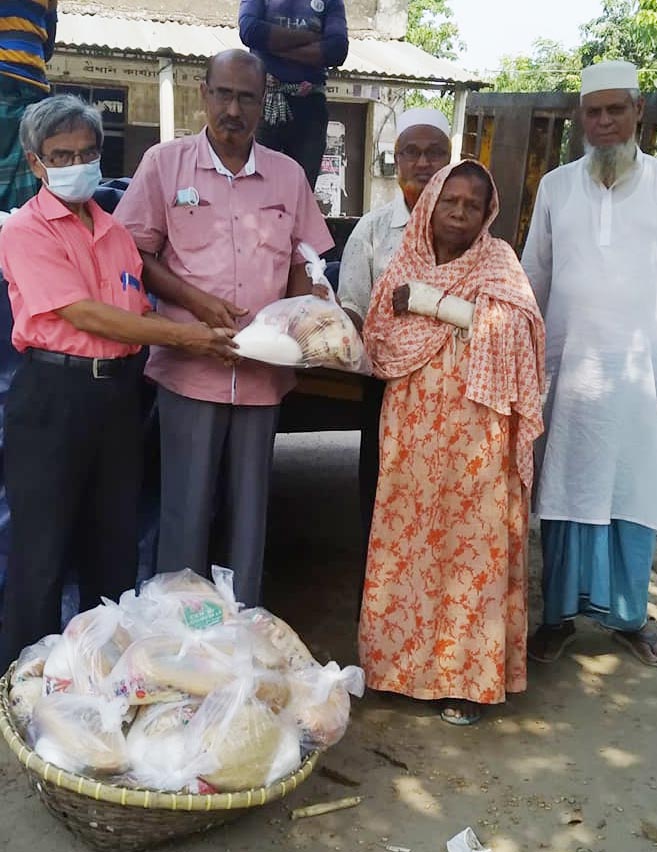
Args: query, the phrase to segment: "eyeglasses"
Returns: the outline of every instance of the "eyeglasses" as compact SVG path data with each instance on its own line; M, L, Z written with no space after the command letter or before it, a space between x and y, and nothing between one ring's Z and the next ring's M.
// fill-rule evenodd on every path
M89 164L99 159L102 153L98 148L94 147L79 151L75 151L60 149L53 150L49 155L42 155L41 160L47 165L59 168L69 166L74 164L76 160L83 164Z
M212 88L206 88L207 94L213 98L218 105L225 106L230 106L234 100L237 100L239 107L246 110L259 107L262 101L262 97L249 92L238 92L228 89L218 87Z
M422 149L414 145L409 145L396 153L398 158L410 164L418 162L423 155L430 164L436 164L446 160L448 157L448 151L443 147L439 145L433 145L426 148Z

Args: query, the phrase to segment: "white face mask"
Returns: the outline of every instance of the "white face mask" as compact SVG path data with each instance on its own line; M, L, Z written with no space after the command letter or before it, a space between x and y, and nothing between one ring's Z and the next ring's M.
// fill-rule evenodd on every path
M47 187L52 193L65 202L82 203L90 200L102 179L100 164L100 159L87 164L82 163L58 168L49 168L37 157L39 161L46 171L48 179Z

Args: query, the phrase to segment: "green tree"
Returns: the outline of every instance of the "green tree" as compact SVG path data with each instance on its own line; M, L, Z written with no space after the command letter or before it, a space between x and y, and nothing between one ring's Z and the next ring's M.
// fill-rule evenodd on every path
M540 39L534 44L531 56L502 57L501 69L494 81L495 91L576 91L579 87L579 73L582 67L604 60L625 59L638 65L641 89L646 91L654 89L657 82L657 0L603 0L601 15L580 27L582 42L575 50L566 50L561 44L548 40Z
M635 0L603 0L602 14L581 27L581 33L583 40L580 50L583 67L607 59L624 59L635 63L640 68L652 64L652 58L649 54L649 47L645 42L637 22L638 4Z
M452 20L453 13L447 0L410 0L408 8L408 22L406 40L438 58L456 60L458 52L466 48L460 37L457 24ZM453 98L451 94L436 95L431 91L414 89L406 91L405 100L406 108L424 106L441 110L451 120L453 111Z
M528 56L503 56L501 60L501 69L493 81L494 90L498 92L569 91L577 91L579 85L581 64L578 50L567 50L560 43L547 39L539 39L533 44L532 54Z
M427 52L439 58L456 59L459 51L463 50L465 46L460 39L458 27L452 20L453 13L446 0L410 0L408 8L408 22L406 40L418 46Z

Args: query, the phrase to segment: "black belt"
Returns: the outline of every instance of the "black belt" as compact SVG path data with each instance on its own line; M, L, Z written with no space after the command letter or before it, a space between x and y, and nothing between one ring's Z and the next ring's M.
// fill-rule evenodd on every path
M134 363L137 357L134 355L116 358L97 358L80 356L34 348L29 348L26 352L27 360L38 361L68 367L83 369L95 379L114 378L124 373L128 367Z

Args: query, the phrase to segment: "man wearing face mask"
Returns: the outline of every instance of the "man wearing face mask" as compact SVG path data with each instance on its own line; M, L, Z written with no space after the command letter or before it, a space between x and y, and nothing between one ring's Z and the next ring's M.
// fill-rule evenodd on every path
M449 122L440 111L426 108L413 108L401 114L397 121L397 137L395 145L395 160L399 188L392 202L364 215L351 233L341 258L338 293L343 307L358 329L362 327L368 308L373 285L385 270L400 244L412 211L423 190L435 172L449 163L451 151ZM359 478L364 555L367 549L378 476L378 425L385 383L372 377L364 382L363 414L359 463Z
M97 606L102 595L114 598L134 584L137 564L137 505L141 458L138 392L141 345L156 344L177 348L189 354L222 357L224 341L202 323L176 324L153 313L141 283L142 261L129 233L91 199L100 179L100 158L103 136L99 112L73 95L60 95L29 106L21 122L20 139L29 165L43 184L40 192L5 222L0 235L0 265L7 280L14 322L12 343L24 356L10 387L5 412L5 474L12 529L5 594L0 665L3 671L24 646L60 629L62 587L71 543L81 555L79 584L81 609Z

